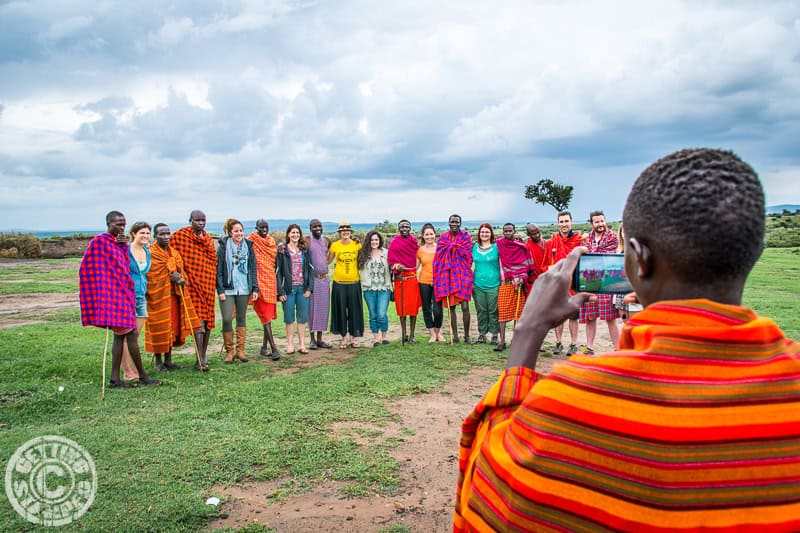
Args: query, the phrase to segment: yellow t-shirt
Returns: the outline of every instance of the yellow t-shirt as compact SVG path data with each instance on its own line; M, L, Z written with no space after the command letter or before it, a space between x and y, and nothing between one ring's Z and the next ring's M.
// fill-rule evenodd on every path
M359 272L357 264L357 255L362 245L351 240L347 245L342 244L341 241L336 241L331 244L329 250L335 256L335 264L333 276L333 281L340 282L356 282L360 280Z

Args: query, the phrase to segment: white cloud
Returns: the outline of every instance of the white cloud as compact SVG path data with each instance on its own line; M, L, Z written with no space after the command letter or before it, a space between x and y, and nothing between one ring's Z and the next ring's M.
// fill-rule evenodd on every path
M241 218L261 216L266 200L270 216L305 216L305 209L333 219L442 219L442 206L461 212L466 219L547 220L552 213L522 198L522 187L547 175L576 185L575 212L604 207L609 213L620 212L628 186L647 163L673 149L698 144L736 148L762 173L769 201L800 202L798 139L800 108L800 7L794 2L691 2L675 0L653 4L625 0L608 5L583 2L535 3L513 0L496 4L465 0L456 11L447 5L416 1L376 4L362 0L339 3L288 0L263 3L256 0L206 4L191 2L60 2L44 0L34 5L14 2L0 6L6 29L0 36L0 78L14 81L0 86L0 177L6 192L50 206L86 205L78 193L97 201L100 212L131 183L181 201L149 204L155 218L200 206L213 218L212 202L228 217L232 206L242 206ZM13 195L0 215L0 228L34 213ZM344 190L359 197L359 217L342 211L337 198ZM82 210L67 219L79 221L97 214ZM614 184L597 192L596 181Z

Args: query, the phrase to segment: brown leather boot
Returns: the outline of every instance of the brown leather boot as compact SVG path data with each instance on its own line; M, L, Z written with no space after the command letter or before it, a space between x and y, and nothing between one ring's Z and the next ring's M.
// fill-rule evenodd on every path
M223 343L226 354L224 361L224 363L232 363L234 360L234 356L233 331L223 331Z
M246 334L246 327L236 327L236 351L235 356L239 361L244 362L248 362L248 360L244 354L245 350Z

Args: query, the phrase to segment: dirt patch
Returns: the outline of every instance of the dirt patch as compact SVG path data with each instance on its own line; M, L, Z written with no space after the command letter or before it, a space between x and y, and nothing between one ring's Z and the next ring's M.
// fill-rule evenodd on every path
M368 498L344 498L339 493L342 483L326 482L310 492L291 497L278 503L271 503L271 497L281 489L281 481L254 483L232 487L214 487L210 493L227 498L221 510L229 516L213 523L211 528L240 527L250 523L260 523L278 532L323 531L352 532L372 532L401 523L414 531L445 531L451 528L453 495L458 472L457 455L461 421L499 373L492 369L476 369L469 374L452 380L436 393L419 395L402 399L389 405L391 414L388 424L380 427L361 424L337 424L333 429L335 433L365 446L373 446L392 440L402 442L390 452L401 464L400 475L403 481L397 493L391 496L375 496Z
M227 500L220 509L225 518L214 521L209 528L242 527L248 524L262 524L279 533L336 531L346 533L376 532L394 525L404 525L412 531L425 532L449 531L452 527L453 501L458 472L457 455L462 421L499 375L498 369L476 368L466 375L452 379L437 392L405 398L386 404L391 414L386 425L376 426L361 423L337 424L331 430L344 438L349 438L361 446L373 446L392 441L401 443L390 452L402 465L400 469L401 485L396 494L389 496L376 495L366 498L346 498L339 495L342 483L326 482L309 491L274 503L274 496L282 491L284 480L246 484L233 487L215 486L209 493ZM594 349L600 351L610 350L611 345L606 326L600 323ZM563 356L539 357L537 368L538 372L549 373L554 363L565 360ZM583 328L577 341L586 343ZM491 346L475 346L479 350L489 350Z
M6 316L10 322L14 319L8 315L13 315L33 313L45 313L71 307L77 307L79 304L78 293L29 293L27 294L20 294L0 295L0 327L4 326L9 327L5 324Z

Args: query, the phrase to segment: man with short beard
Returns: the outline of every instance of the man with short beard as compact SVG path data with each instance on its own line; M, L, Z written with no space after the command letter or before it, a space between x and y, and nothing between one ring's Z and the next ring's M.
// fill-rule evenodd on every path
M619 330L616 322L617 316L617 311L613 303L613 294L598 294L595 302L589 301L583 304L580 311L579 323L586 324L587 345L583 352L587 354L594 354L593 346L596 335L597 321L598 317L606 322L614 348L618 345L619 337ZM590 213L590 222L593 228L584 241L589 253L616 253L618 246L618 239L615 233L607 229L604 212L598 210Z
M328 253L331 242L329 238L323 235L323 224L316 218L310 220L309 225L310 235L304 236L312 265L314 278L313 291L309 301L308 313L310 338L309 348L313 350L320 348L330 349L332 345L322 339L323 332L328 328L328 323L330 300L330 286L328 260Z
M217 270L217 255L212 238L205 230L206 216L201 210L193 210L190 215L189 221L190 225L179 229L172 236L170 242L171 247L178 251L183 259L189 293L199 319L201 320L201 330L198 336L201 359L205 360L211 332L215 325L216 282Z
M568 211L558 212L557 222L559 231L548 240L545 246L545 270L547 270L562 260L575 248L581 245L582 237L580 233L572 230L572 214ZM571 343L567 351L567 356L577 352L578 321L579 312L569 318L569 328ZM563 351L562 337L564 325L563 323L555 327L556 345L552 353L559 356Z

